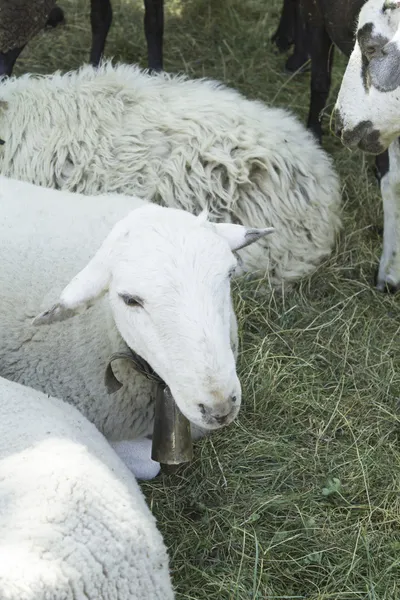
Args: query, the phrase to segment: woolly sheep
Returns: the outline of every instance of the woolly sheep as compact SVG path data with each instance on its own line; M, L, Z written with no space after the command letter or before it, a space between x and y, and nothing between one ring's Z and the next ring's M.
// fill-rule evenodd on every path
M0 600L74 600L173 600L174 594L170 580L167 551L154 519L134 478L96 428L72 406L27 387L0 378Z
M73 403L112 442L146 437L152 433L156 385L132 369L128 361L120 361L113 369L123 388L110 396L104 384L104 374L111 355L129 347L149 363L169 387L181 411L199 430L211 430L228 424L237 416L241 402L241 390L234 363L237 341L236 320L230 297L230 280L237 262L233 252L270 233L272 229L250 230L238 225L208 223L204 215L196 217L187 212L144 202L136 198L116 195L89 197L44 188L0 177L0 275L0 375ZM36 326L51 323L51 327Z
M57 74L44 77L26 76L4 82L0 90L0 136L5 142L0 151L0 174L45 186L87 194L126 193L198 214L203 208L209 208L217 219L259 228L272 223L280 233L243 251L244 268L253 273L268 274L272 284L278 286L298 279L313 272L320 261L330 254L340 225L340 197L339 182L331 160L297 119L285 110L269 107L258 101L247 100L236 91L215 82L161 74L150 76L135 66L105 64L97 70L87 66L65 75Z
M376 287L383 292L387 290L395 292L400 289L400 208L399 186L400 174L400 151L398 137L400 133L400 105L398 95L400 84L399 70L400 62L400 49L398 41L400 26L400 3L380 0L369 0L360 11L354 47L340 89L335 109L337 134L341 136L342 142L349 148L359 147L363 151L377 155L389 147L389 170L382 179L381 185L384 213L384 228L383 251L380 262Z

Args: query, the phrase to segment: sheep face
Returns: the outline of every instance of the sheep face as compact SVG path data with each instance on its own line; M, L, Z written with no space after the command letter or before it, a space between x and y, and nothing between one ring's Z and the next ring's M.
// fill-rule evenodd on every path
M347 147L358 147L367 153L378 154L383 152L400 133L400 2L377 0L369 0L360 11L355 44L342 83L335 108L336 130Z
M230 423L238 413L241 401L241 389L237 374L231 342L231 328L234 318L230 294L230 279L235 270L236 260L233 251L251 243L272 230L250 230L238 225L209 223L204 216L196 217L187 212L151 204L134 211L116 225L94 257L63 291L58 304L35 319L34 323L40 324L63 320L84 309L106 290L115 322L121 335L131 349L145 359L168 385L180 409L191 422L203 428L214 429Z

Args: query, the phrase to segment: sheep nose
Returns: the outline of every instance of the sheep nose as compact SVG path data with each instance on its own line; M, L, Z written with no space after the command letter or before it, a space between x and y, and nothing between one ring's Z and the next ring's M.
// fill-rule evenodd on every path
M229 397L224 405L205 406L204 404L199 404L198 406L203 417L207 421L211 420L214 421L220 425L224 425L226 423L231 420L232 413L235 409L235 404L237 404L237 396L234 394Z

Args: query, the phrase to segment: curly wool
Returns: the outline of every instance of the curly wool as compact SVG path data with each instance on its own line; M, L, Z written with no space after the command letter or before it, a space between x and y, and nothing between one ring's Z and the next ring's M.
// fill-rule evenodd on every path
M0 91L0 136L6 143L0 150L0 174L45 186L87 194L124 193L198 213L207 207L217 220L228 220L252 227L275 226L276 234L242 251L245 269L267 273L274 286L312 273L320 262L331 253L340 224L340 186L330 158L298 120L286 110L268 107L261 102L248 100L239 93L216 82L162 74L151 76L134 66L104 64L97 70L88 65L65 75L58 73L43 77L28 75L4 82Z

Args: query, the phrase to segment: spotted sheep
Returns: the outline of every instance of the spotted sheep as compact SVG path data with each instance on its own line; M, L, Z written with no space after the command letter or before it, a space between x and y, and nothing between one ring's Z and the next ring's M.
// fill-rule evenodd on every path
M284 51L294 45L293 54L286 60L286 69L291 73L302 69L309 58L311 62L310 100L307 126L322 144L322 118L331 88L331 73L335 51L339 49L345 56L350 57L354 42L354 34L359 12L366 0L284 0L279 25L272 39L280 50ZM388 170L388 153L385 151L375 157L375 173L379 182Z
M362 150L375 155L389 149L389 170L382 179L381 185L384 213L384 231L383 250L379 267L377 286L380 290L398 291L400 286L400 150L398 138L400 134L400 2L369 0L360 11L355 42L341 85L335 108L336 131L345 146Z

